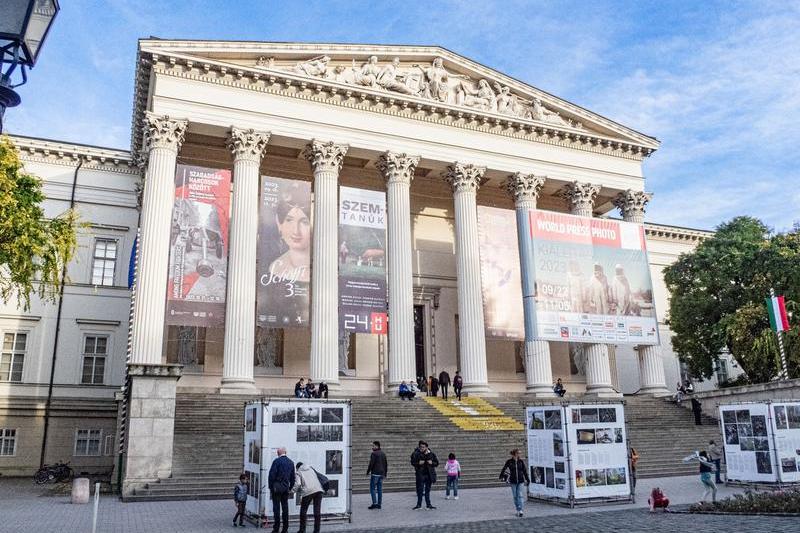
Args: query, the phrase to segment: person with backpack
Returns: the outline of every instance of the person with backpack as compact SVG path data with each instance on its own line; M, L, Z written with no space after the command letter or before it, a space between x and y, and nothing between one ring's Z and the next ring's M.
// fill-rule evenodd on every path
M454 392L458 400L461 401L461 393L463 386L463 379L460 375L459 371L456 371L453 380L453 384Z
M415 476L417 499L417 503L413 510L421 509L423 495L426 503L426 507L429 511L437 508L431 504L430 495L431 486L436 482L436 472L435 470L439 463L435 454L429 449L428 444L424 441L420 440L417 447L411 455L411 464L415 470Z
M511 458L507 460L500 473L500 479L511 485L513 499L518 517L523 517L523 510L525 491L525 487L530 481L525 463L520 457L520 453L519 449L515 449L510 452Z
M233 519L233 526L237 527L237 517L239 522L238 525L241 527L245 527L243 523L245 516L245 509L249 488L246 475L242 473L239 477L239 482L235 485L233 495L237 511Z
M273 533L278 533L282 523L281 533L288 533L288 502L289 494L295 484L296 476L294 464L286 455L286 450L283 446L277 449L278 457L272 462L268 476L268 487L273 504L273 510L274 520Z
M385 453L381 449L380 441L374 441L368 466L367 473L370 477L370 493L372 501L372 505L367 509L381 509L382 501L382 484L388 473L388 465Z
M329 481L322 476L312 467L301 462L298 462L296 468L295 482L292 488L294 492L300 495L300 521L298 533L305 533L307 520L307 514L309 506L313 501L314 526L313 533L320 533L321 507L324 490L322 481Z
M461 467L454 453L449 453L448 460L446 463L445 468L447 474L446 495L445 499L450 500L450 490L453 489L453 498L458 501L458 483L461 473Z

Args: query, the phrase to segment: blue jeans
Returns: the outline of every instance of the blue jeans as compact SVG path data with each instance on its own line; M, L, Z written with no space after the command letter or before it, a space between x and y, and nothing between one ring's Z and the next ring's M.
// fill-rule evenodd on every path
M370 480L370 493L373 504L380 506L382 503L382 489L383 475L378 475L372 474Z
M523 499L526 493L525 484L523 483L516 484L511 484L511 488L515 506L517 512L522 512L523 509L524 499Z
M446 496L449 496L451 488L452 488L454 496L458 496L458 476L451 476L447 475L446 492Z

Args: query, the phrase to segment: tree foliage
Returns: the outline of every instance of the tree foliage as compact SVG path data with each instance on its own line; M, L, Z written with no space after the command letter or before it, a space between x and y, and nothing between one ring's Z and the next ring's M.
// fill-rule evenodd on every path
M673 334L673 347L695 376L710 378L722 349L727 349L747 375L750 382L763 382L775 377L781 368L776 335L770 330L765 301L771 287L786 297L788 310L795 310L800 296L800 228L783 234L771 235L769 229L759 220L749 217L738 217L719 227L714 236L704 241L692 252L681 256L677 262L665 269L665 281L671 294L669 320ZM791 374L797 375L800 364L800 339L796 328L784 335Z
M16 297L17 303L28 311L29 307L32 293L46 300L55 301L62 282L62 268L73 258L76 247L77 215L71 209L53 219L46 220L41 205L44 199L40 179L24 171L16 148L8 137L2 136L0 140L0 297L4 302Z

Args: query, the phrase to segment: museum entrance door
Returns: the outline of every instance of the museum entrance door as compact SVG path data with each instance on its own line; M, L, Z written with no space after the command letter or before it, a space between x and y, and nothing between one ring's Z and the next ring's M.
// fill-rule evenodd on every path
M425 305L414 305L414 340L415 348L416 376L426 378L427 374L425 363L426 359L425 348Z

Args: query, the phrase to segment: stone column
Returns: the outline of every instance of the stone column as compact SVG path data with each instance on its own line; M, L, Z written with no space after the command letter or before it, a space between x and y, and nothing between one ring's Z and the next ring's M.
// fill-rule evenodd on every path
M622 395L614 390L612 382L609 353L609 347L605 344L584 344L584 351L586 358L586 374L587 380L586 395L600 398L619 397ZM580 183L576 181L567 185L564 192L564 196L568 200L571 214L579 216L589 217L593 216L593 204L601 186L588 183Z
M379 157L377 165L387 183L387 223L389 323L388 339L389 343L388 370L389 378L388 389L396 389L403 380L415 381L416 367L414 336L412 277L412 255L410 201L410 185L420 157L388 152Z
M527 286L528 279L524 273L533 266L533 244L528 236L529 211L536 209L538 196L546 178L529 174L515 173L507 178L505 188L514 199L515 204L519 254L523 288L523 309L525 329L525 339L524 350L527 392L539 397L553 398L552 374L549 342L545 340L535 340L536 335L535 320L536 304L533 296L525 297L534 293L533 288Z
M457 162L447 167L445 179L453 188L454 198L459 325L459 342L461 353L461 372L464 382L464 390L473 393L489 393L486 354L485 330L481 290L479 251L477 231L477 211L476 194L486 168Z
M269 133L244 130L232 127L227 145L233 154L233 186L229 246L222 388L222 393L255 393L253 374L255 335L256 248L258 236L259 172L262 155L269 139Z
M640 374L640 385L639 394L650 394L656 396L663 396L671 394L666 384L663 360L661 356L660 346L654 345L641 345L636 347L638 354ZM629 190L620 193L614 201L614 205L619 208L625 221L643 224L646 204L653 198L651 194L641 191Z
M169 262L170 232L175 192L175 176L177 153L183 141L188 121L147 113L144 120L143 156L147 158L141 216L137 281L132 343L131 363L161 364L162 358Z
M348 146L313 140L304 150L304 156L310 163L313 173L314 208L311 285L311 335L310 378L317 382L323 381L332 389L339 387L338 361L338 177Z

